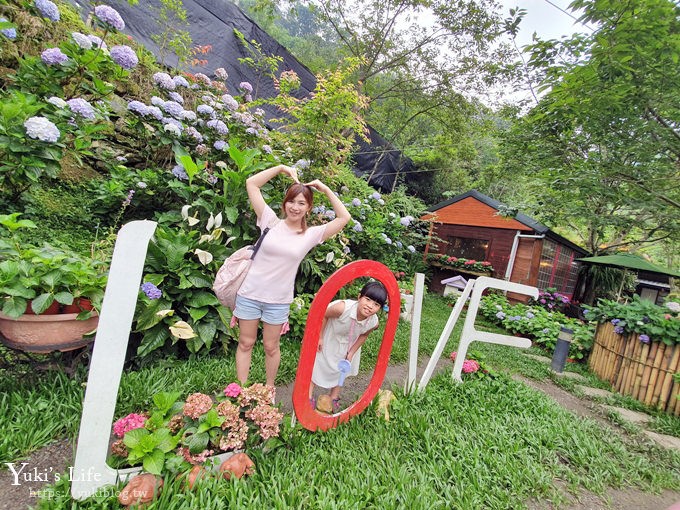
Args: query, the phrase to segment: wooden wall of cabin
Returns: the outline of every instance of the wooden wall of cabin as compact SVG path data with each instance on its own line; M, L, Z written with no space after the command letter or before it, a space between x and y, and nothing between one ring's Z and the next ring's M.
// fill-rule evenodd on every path
M516 230L511 230L473 226L466 226L436 223L434 227L433 232L434 236L441 238L444 241L451 237L479 239L488 241L486 260L489 261L494 269L493 277L503 279L507 268ZM429 253L438 253L447 254L446 245L440 241L437 247L430 246Z
M543 239L524 238L520 238L510 280L513 282L532 286L536 286L538 281L538 272L543 242ZM516 301L527 302L529 297L525 295L508 292L507 296L509 300Z

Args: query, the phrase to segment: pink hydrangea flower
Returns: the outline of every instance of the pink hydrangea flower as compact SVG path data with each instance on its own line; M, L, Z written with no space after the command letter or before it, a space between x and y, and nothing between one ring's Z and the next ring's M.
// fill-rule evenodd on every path
M457 351L453 351L450 355L450 359L453 361L455 361L457 355Z
M238 397L243 389L236 383L230 383L224 390L224 392L225 396L230 397Z
M134 413L132 413L114 422L113 427L113 431L116 436L122 438L128 431L144 427L147 418L146 416Z
M473 360L465 360L463 364L462 371L464 373L473 373L478 371L479 369L479 364L477 361Z

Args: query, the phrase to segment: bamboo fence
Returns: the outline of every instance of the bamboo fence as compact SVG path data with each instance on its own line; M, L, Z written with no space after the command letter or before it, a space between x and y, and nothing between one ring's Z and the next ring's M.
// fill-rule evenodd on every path
M676 381L673 376L680 371L680 344L669 345L658 341L647 344L641 342L637 334L620 335L614 332L614 326L608 322L599 324L596 331L594 344L589 359L589 368L602 379L610 382L615 391L624 395L628 395L647 405L680 417L680 382Z

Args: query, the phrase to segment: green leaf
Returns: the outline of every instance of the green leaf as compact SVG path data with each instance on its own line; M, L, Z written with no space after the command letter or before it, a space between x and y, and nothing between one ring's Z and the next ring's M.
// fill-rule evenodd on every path
M173 405L177 402L181 395L179 392L158 392L153 397L153 401L158 410L165 414L171 409Z
M197 308L211 305L216 306L220 304L216 297L214 293L210 292L205 292L201 291L193 294L191 298L187 302L188 306Z
M143 463L143 467L146 472L159 476L161 475L163 470L165 459L165 454L159 449L154 449L151 454L144 457Z
M179 440L179 436L177 437L173 436L171 432L167 428L163 428L158 430L153 433L154 434L158 450L159 449L165 453L172 451L176 447Z
M54 299L54 294L50 293L44 293L32 300L31 305L32 310L36 314L41 314L53 303Z
M124 444L130 449L136 449L140 447L143 438L150 434L148 430L144 428L137 428L129 431L125 433L123 440Z
M4 299L2 313L14 319L18 318L26 312L27 304L27 300L20 297L10 297Z
M207 446L209 440L209 436L207 432L199 432L190 436L186 444L192 454L198 454L205 450Z
M170 336L169 330L165 324L161 323L146 331L140 345L137 350L137 354L142 357L147 355L157 349L162 347Z

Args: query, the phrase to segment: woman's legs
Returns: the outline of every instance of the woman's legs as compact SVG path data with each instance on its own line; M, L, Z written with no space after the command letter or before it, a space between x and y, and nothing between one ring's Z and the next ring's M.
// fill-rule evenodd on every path
M239 319L239 342L235 357L237 377L241 384L245 384L248 378L251 362L252 350L257 338L259 319L249 320Z
M279 368L280 360L280 338L282 325L263 323L263 342L265 354L266 385L275 386L275 379Z

